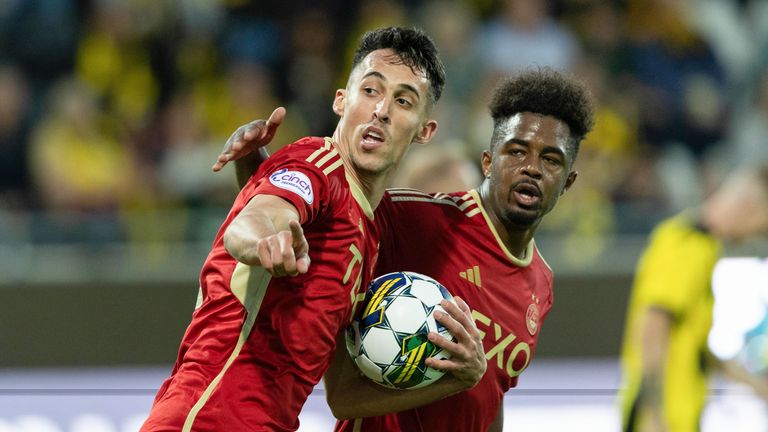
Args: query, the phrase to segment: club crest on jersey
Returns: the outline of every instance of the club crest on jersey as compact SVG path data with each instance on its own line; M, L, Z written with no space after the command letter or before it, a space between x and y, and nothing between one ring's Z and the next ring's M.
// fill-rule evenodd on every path
M274 186L296 193L309 204L313 204L314 196L311 182L305 174L297 171L289 171L286 167L275 172L269 176L269 180Z
M539 315L539 311L537 305L533 303L529 305L529 306L526 312L526 323L528 331L531 335L535 335L538 327Z

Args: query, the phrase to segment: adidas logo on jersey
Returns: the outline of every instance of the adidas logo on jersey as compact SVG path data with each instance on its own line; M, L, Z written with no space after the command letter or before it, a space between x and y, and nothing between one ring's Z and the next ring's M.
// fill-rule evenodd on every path
M465 271L459 272L459 276L464 279L472 283L478 287L482 287L481 280L480 271L479 266L476 265L470 268Z

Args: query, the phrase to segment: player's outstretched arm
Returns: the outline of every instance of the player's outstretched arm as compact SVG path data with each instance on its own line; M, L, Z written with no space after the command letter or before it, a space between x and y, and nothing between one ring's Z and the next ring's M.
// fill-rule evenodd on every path
M224 245L229 254L242 263L254 266L261 266L275 277L292 276L307 273L309 266L308 244L299 221L299 214L294 206L281 198L270 195L256 195L233 220L224 233Z
M235 161L236 173L238 184L241 188L245 185L250 177L258 168L261 163L268 158L269 154L264 147L272 141L277 130L284 120L286 113L285 107L277 107L267 120L259 119L239 127L228 139L212 168L213 172L218 172L230 161Z
M768 377L760 374L756 374L749 371L736 359L722 361L720 365L727 377L735 381L748 385L757 396L768 402Z
M469 307L460 299L456 298L456 303L443 306L448 313L438 319L458 338L456 343L448 341L436 334L431 334L450 343L439 343L457 358L449 363L434 363L434 359L427 359L429 364L444 366L450 373L432 385L423 388L405 391L385 388L362 376L346 350L343 334L338 337L334 361L324 377L327 401L335 417L341 419L346 419L376 416L415 408L441 399L472 387L482 378L486 368L486 360L482 348L482 341L472 319Z

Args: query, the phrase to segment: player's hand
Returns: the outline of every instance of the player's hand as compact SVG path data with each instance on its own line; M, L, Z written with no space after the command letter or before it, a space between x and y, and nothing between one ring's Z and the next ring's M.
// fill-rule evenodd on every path
M449 372L466 385L469 389L479 382L485 372L487 366L481 337L472 317L470 308L460 297L454 297L454 303L444 299L441 304L447 313L435 311L435 318L455 336L456 343L434 332L430 332L429 341L451 353L451 358L443 360L432 358L425 359L428 367Z
M300 223L292 219L289 223L289 230L284 230L259 240L256 246L261 267L265 268L274 277L293 276L307 273L310 263L308 252L308 243Z
M228 139L212 167L212 171L219 172L228 162L239 159L260 148L265 146L271 142L274 137L276 131L283 121L287 111L282 107L277 107L267 120L259 119L239 127Z

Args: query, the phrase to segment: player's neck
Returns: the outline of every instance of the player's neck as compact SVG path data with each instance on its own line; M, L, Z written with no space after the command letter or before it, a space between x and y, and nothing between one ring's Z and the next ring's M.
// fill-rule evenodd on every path
M373 210L377 207L381 200L392 175L390 174L383 175L379 174L372 175L361 172L352 167L350 162L344 159L345 168L350 178L358 184Z
M509 224L505 224L490 196L489 184L486 179L477 190L488 218L493 225L496 232L500 240L511 254L519 259L524 259L528 246L533 238L537 225L530 227L516 227Z
M353 163L352 159L346 150L348 147L339 142L341 139L338 128L332 139L341 157L348 180L354 183L358 186L370 205L372 210L375 210L382 198L386 188L395 172L394 168L386 170L385 172L369 172L357 166Z

